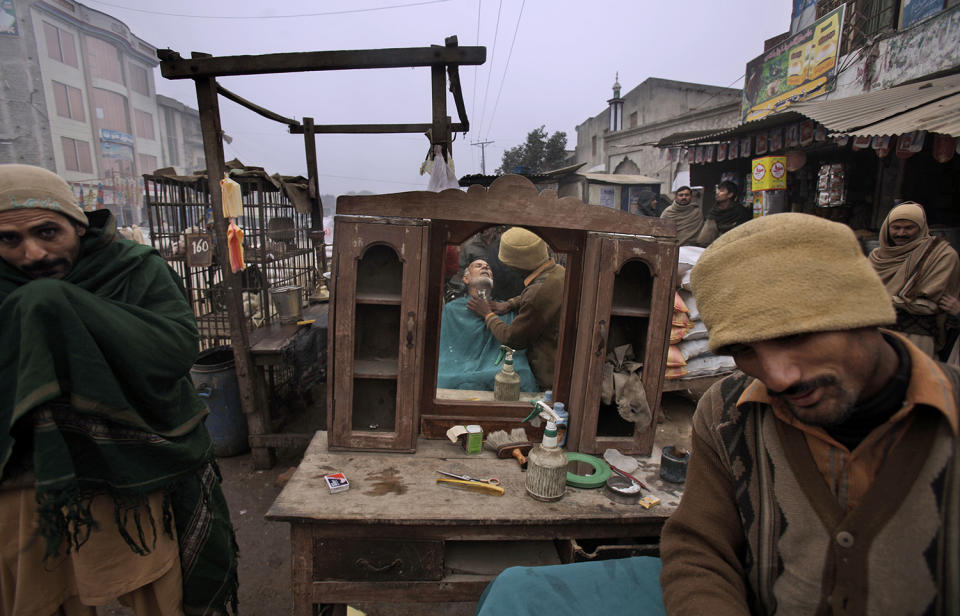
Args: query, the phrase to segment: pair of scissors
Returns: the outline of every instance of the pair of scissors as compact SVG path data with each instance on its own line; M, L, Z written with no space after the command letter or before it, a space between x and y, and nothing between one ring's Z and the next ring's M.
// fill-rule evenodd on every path
M468 475L457 474L441 470L437 470L437 472L448 477L449 477L463 481L477 482L497 486L500 484L500 480L494 476L487 479L474 478Z

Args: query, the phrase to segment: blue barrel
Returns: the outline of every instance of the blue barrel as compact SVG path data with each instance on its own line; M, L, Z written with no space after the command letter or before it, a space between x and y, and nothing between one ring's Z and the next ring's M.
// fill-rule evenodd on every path
M249 448L247 422L240 403L239 389L232 349L228 346L221 346L201 352L190 372L191 378L199 396L204 400L211 412L206 419L206 426L213 441L213 453L219 457L229 457L246 452Z

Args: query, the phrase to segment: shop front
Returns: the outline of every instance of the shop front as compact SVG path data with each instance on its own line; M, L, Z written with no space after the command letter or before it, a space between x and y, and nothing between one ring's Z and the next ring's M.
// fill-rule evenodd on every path
M794 104L787 110L707 136L670 136L657 145L669 150L669 156L690 162L691 184L705 187L706 197L721 180L733 180L741 189L741 202L752 205L755 216L785 211L809 213L846 223L855 230L876 231L891 208L901 201L912 200L924 205L932 228L960 228L960 159L957 139L960 135L960 74L839 99ZM757 160L772 156L781 157L786 171L786 187L782 190L752 191ZM705 208L709 211L710 199L705 199Z

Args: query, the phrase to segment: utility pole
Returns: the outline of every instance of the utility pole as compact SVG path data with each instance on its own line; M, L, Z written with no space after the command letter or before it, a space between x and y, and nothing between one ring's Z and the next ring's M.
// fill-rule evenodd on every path
M494 143L494 141L479 141L470 144L472 145L481 147L481 170L483 175L486 175L485 166L485 147L486 145Z

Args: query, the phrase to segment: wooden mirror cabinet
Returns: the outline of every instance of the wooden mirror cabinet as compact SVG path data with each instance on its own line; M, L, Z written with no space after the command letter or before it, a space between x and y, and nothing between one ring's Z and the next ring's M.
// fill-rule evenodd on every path
M657 425L671 322L678 251L673 223L583 203L574 197L558 198L553 190L539 192L527 178L505 175L488 187L472 186L465 192L456 190L339 197L335 217L328 359L328 441L330 450L416 451L417 437L442 438L452 425L478 423L487 431L517 427L530 410L530 403L439 399L436 393L440 320L444 294L444 257L447 245L459 245L479 231L494 225L522 226L538 234L565 261L566 273L553 398L565 404L571 416L567 450L598 454L612 446L627 454L649 455ZM638 424L622 420L615 405L602 403L604 368L609 350L630 343L641 368L643 388L652 412L649 423Z

